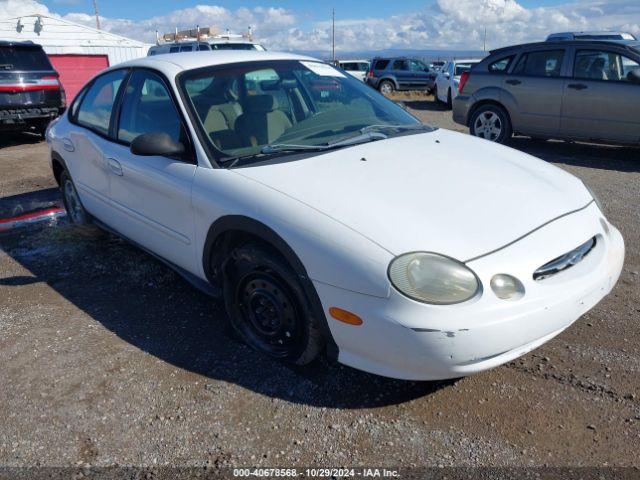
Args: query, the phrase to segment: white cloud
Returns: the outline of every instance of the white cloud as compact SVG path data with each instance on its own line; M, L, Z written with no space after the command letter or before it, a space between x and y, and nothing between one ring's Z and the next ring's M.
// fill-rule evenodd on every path
M640 0L570 0L556 7L525 8L516 0L435 0L420 11L383 18L372 18L365 15L361 18L341 19L336 23L337 49L345 51L397 48L438 49L482 49L484 31L486 27L488 48L494 48L520 42L542 40L552 31L596 29L619 29L640 35ZM295 11L271 6L231 9L216 5L196 5L140 21L118 18L101 18L102 28L122 35L149 42L154 42L156 28L162 33L179 28L216 26L222 31L228 28L235 32L243 32L251 25L257 39L271 49L298 50L331 50L331 24L327 21L319 21L303 28ZM0 17L13 16L30 13L50 13L47 7L34 0L0 0ZM93 26L96 22L92 15L85 13L70 13L65 18Z

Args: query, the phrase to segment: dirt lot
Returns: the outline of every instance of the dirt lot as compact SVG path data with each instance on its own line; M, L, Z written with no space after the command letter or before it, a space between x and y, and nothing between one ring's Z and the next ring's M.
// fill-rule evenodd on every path
M324 362L300 371L267 360L235 340L226 329L222 307L191 288L173 272L127 243L94 229L79 229L63 222L0 233L0 413L0 466L148 465L215 466L338 466L342 465L411 466L640 466L640 443L640 149L532 141L518 137L510 146L547 160L587 181L601 197L610 220L621 229L627 244L626 264L618 285L610 296L551 343L503 367L454 382L420 383L389 380ZM3 135L0 147L0 210L19 195L55 187L47 165L46 146L35 137ZM435 107L429 97L404 98L412 111L426 121L457 130L450 113Z

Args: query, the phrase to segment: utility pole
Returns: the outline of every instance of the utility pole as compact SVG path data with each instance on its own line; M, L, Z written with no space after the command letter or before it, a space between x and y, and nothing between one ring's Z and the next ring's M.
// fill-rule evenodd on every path
M487 30L485 26L484 30L484 34L483 51L487 52L486 51L486 44Z
M97 0L93 0L93 5L95 14L96 22L97 29L100 30L101 28L100 22L99 13L97 2Z
M333 8L332 11L332 58L334 66L336 64L335 43L335 8Z

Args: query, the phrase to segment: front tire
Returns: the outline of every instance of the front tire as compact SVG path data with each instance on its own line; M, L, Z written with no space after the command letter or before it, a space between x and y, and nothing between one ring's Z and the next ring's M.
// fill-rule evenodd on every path
M91 216L83 207L75 186L67 170L64 170L60 176L60 187L65 208L67 212L68 216L72 223L79 225L87 225L91 223Z
M447 95L447 100L446 105L448 109L452 109L452 96L451 89L449 89Z
M473 114L470 121L470 134L491 141L502 144L508 141L512 135L512 125L508 114L502 107L495 105L484 105L477 108Z
M325 341L316 316L306 295L297 275L284 259L270 247L257 243L248 243L236 248L232 253L224 268L224 295L226 308L232 328L248 345L272 358L282 360L295 365L305 365L314 360L324 347Z

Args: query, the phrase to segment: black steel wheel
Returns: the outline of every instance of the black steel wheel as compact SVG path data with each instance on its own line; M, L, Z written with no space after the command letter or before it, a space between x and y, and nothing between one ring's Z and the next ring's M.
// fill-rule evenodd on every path
M224 293L226 306L232 327L246 343L255 349L273 358L300 365L308 364L317 356L324 346L324 339L313 311L297 276L284 259L270 248L259 244L246 244L235 249L225 267Z

